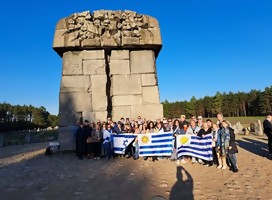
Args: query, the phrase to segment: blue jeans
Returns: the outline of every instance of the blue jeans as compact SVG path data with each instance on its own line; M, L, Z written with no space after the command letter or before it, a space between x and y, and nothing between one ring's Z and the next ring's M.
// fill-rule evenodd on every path
M111 143L109 142L105 142L107 143L103 143L103 147L105 155L108 157L109 160L111 157Z
M139 145L137 141L135 144L135 151L134 158L138 159L139 157Z

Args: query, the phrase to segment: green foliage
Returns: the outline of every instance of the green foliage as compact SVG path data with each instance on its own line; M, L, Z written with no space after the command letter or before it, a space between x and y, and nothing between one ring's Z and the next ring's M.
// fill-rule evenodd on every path
M222 112L225 117L255 116L262 116L268 113L272 113L272 86L266 87L264 91L256 90L252 90L248 93L244 92L239 92L235 93L231 92L227 93L222 93L218 92L213 96L206 96L203 98L197 99L193 96L189 102L185 101L179 101L171 103L166 100L163 102L164 110L164 116L168 118L175 118L180 117L181 114L184 114L188 117L195 115L202 115L203 117L210 118L215 117L217 113Z
M5 102L4 103L0 103L0 132L6 131L10 131L32 129L40 127L40 128L44 128L49 126L54 127L58 125L58 116L54 115L52 115L47 111L45 107L41 106L42 107L35 107L31 105L22 105L24 106L16 105L12 105Z

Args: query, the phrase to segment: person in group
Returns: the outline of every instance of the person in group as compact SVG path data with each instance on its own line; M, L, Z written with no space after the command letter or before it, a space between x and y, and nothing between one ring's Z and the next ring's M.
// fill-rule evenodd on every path
M99 160L100 159L101 151L101 144L102 134L103 136L101 129L100 131L100 127L99 124L96 124L95 127L92 132L93 143L92 144L92 153L94 154L94 158L95 160Z
M217 116L217 121L218 119L217 124L221 130L222 126L223 125L221 125L223 120L224 120L227 122L229 127L231 127L231 123L228 121L224 119L224 117L222 113L218 113Z
M174 141L173 142L173 150L172 154L170 158L171 161L173 161L177 160L177 164L180 164L180 159L177 158L176 141L177 137L180 133L180 124L179 120L175 119L177 120L174 120L174 123L172 128L173 130Z
M212 127L212 145L213 159L213 163L217 166L219 165L218 160L216 148L217 144L217 141L219 128L217 124L213 124Z
M78 129L80 126L80 122L78 119L74 125L72 125L71 130L73 136L73 140L75 143L76 150L75 151L77 157L78 155L78 145L76 141L76 133Z
M203 119L202 116L198 116L197 119L197 125L200 129L201 128L204 122L203 123Z
M86 132L84 130L84 124L85 123L81 122L79 127L76 132L76 136L77 150L78 152L77 153L78 159L82 160L84 155L86 151L86 145L87 135L85 134Z
M185 115L181 115L180 118L180 127L183 127L184 124L188 124L190 123L186 120L186 116Z
M196 116L194 114L191 118L191 120L195 121L196 123L197 121Z
M213 124L211 119L207 119L206 122L209 128L212 128Z
M218 134L217 143L218 159L219 165L216 167L219 169L227 169L227 166L226 159L229 147L230 141L230 136L228 126L228 124L224 119L221 123L221 129L219 129Z
M135 141L134 146L135 144L135 153L133 157L135 161L136 160L139 159L139 149L138 138L136 138ZM137 130L133 133L138 135L139 134L145 134L143 130L143 124L139 124Z
M186 132L186 134L195 135L197 135L200 129L196 124L197 123L193 120L191 120L190 123L190 125Z
M234 172L238 172L237 161L236 153L238 153L238 149L236 145L236 143L234 129L232 129L226 122L227 126L226 129L229 129L230 139L229 147L227 155L228 160L230 165L230 169Z
M139 117L138 115L137 120L138 124L142 124L143 122L140 115Z
M151 120L148 124L147 128L146 133L154 133L155 131L155 127L153 122Z
M272 156L272 123L271 125L272 121L272 114L268 114L266 117L266 118L263 122L263 126L264 132L268 138L268 145L269 155Z
M161 122L157 123L157 125L155 129L155 133L164 133L163 124L164 123Z
M112 140L111 142L111 137L112 133L111 124L107 124L107 129L105 130L103 130L103 146L105 154L109 160L110 159L112 158L112 152L111 148L112 148L111 144Z
M92 133L93 129L91 125L90 125L88 120L84 120L84 128L83 126L84 134L85 134L87 138L86 143L86 151L85 153L89 159L92 157L92 143L93 141L91 135L92 137Z
M113 132L117 134L120 134L125 132L122 126L122 122L120 121L118 121L116 125L116 123L112 123L115 125L111 128L113 128Z
M163 126L164 132L170 132L171 130L171 128L168 123L167 119L164 119L163 122Z
M211 133L212 131L213 130L209 127L207 122L204 122L201 129L199 131L197 135L197 136L201 137L205 137L206 135ZM198 159L201 164L203 162L204 165L207 166L211 166L213 165L213 161L210 161L202 160L202 162L199 160L201 159Z

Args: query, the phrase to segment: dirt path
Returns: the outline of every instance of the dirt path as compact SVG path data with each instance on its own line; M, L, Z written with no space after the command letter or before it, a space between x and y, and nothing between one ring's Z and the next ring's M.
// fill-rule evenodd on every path
M272 162L270 157L265 157L268 153L266 150L266 137L248 136L238 136L237 141L240 147L238 156L239 172L235 174L228 170L220 170L213 167L207 167L196 164L184 164L177 166L175 162L171 162L167 160L163 160L155 162L140 160L136 161L123 158L108 160L104 159L97 161L84 159L78 161L74 155L61 153L55 154L51 157L46 157L43 155L46 145L46 143L0 148L0 189L1 199L58 199L62 200L73 199L124 199L147 200L159 195L165 199L250 199L272 199Z

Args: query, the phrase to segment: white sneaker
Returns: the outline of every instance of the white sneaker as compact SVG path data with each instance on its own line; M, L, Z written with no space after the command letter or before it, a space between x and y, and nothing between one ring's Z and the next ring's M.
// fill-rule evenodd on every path
M222 167L222 165L218 165L217 168L217 169L221 169Z
M224 169L223 170L228 168L225 166L224 166L220 169Z
M176 163L178 166L180 164L180 160L177 160Z
M187 163L183 158L181 161L182 164L183 162L183 164Z

